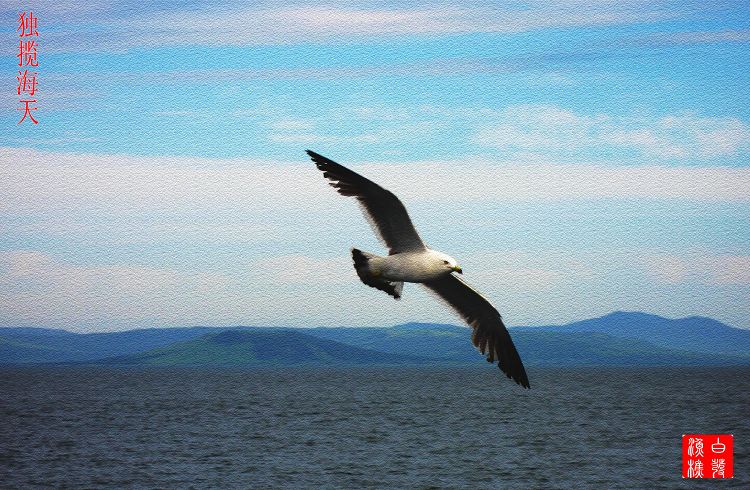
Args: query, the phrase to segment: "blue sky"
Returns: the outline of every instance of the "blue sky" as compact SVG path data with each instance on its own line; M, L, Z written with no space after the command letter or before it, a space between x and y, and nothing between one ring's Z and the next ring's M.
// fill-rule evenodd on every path
M748 329L750 309L750 76L750 11L739 2L519 2L454 4L435 2L297 2L242 5L193 2L94 2L83 7L73 2L5 3L0 34L4 70L11 87L0 100L0 325L56 326L80 331L180 325L382 325L414 320L457 322L450 312L416 287L409 287L399 304L359 283L348 261L350 246L382 252L354 203L335 195L303 154L308 147L361 171L400 195L428 244L458 258L470 280L496 304L510 325L560 323L620 310L641 310L673 317L705 315ZM17 39L15 16L32 8L40 21L38 125L20 124L15 84Z

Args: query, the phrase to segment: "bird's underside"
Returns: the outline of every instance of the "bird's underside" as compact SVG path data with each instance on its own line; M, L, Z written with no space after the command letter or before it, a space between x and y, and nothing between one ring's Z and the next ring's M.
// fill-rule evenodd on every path
M352 256L355 269L362 282L367 285L385 292L396 299L400 299L403 286L403 281L392 280L372 273L370 270L369 261L377 256L354 248L352 248Z
M400 300L404 282L419 282L458 313L472 328L472 342L487 358L488 362L497 362L499 368L510 378L525 388L530 387L524 366L498 311L479 293L452 272L463 272L451 257L426 247L414 227L403 204L395 195L371 181L333 161L314 152L307 150L309 156L334 188L342 195L356 197L374 231L389 249L389 255L384 257L352 248L352 256L356 272L364 284L385 292Z

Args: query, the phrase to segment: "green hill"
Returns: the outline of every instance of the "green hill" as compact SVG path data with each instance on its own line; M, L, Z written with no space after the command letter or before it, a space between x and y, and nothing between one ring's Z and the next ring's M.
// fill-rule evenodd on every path
M750 364L750 353L744 356L732 354L710 354L683 349L666 347L635 338L624 338L602 332L582 332L532 327L511 329L511 335L525 365L552 366L597 365L623 366L630 365L707 365ZM476 363L481 357L470 341L471 333L470 328L439 324L424 324L413 323L387 328L319 328L310 330L311 334L324 338L383 352L406 355L416 355L456 363Z
M136 354L102 359L94 363L99 364L126 366L183 366L206 367L243 367L284 366L381 365L426 364L428 360L414 356L378 352L312 336L293 330L230 330L208 334L192 340L182 342Z
M47 363L97 363L125 365L203 366L360 365L410 364L481 365L482 357L471 344L469 327L441 324L409 323L392 327L352 327L287 329L263 327L212 328L208 327L156 328L81 334L41 328L0 328L0 365L27 365ZM750 364L750 330L734 328L704 317L669 319L647 314L616 312L602 317L560 326L510 328L511 335L526 365L568 366L573 365L702 365Z

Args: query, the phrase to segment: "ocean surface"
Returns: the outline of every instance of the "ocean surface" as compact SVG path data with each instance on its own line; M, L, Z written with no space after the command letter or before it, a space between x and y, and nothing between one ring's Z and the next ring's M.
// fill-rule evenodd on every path
M234 371L172 369L133 370L88 368L0 370L0 488L69 487L161 488L384 487L413 488L663 488L750 487L750 368L633 368L529 369L532 390L523 390L487 364L473 368L427 368L289 369ZM685 433L734 433L736 478L723 482L682 480L681 475L681 435Z

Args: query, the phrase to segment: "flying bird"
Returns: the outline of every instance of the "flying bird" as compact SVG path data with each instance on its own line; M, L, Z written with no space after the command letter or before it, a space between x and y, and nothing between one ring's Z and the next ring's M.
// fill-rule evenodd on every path
M464 274L454 257L428 248L422 241L401 201L392 193L353 171L315 152L307 150L308 154L330 184L342 195L356 197L374 230L390 251L388 256L380 256L353 248L351 252L356 273L364 284L385 292L396 299L400 299L404 282L421 283L449 305L472 327L472 342L490 363L497 361L498 367L510 378L523 387L530 388L529 381L520 357L498 311L493 307L491 303L454 273Z

